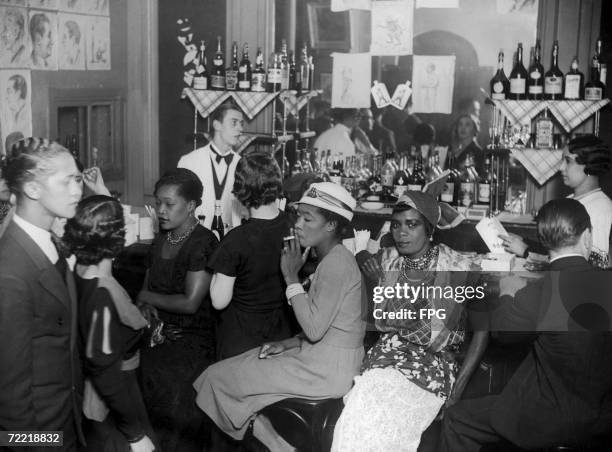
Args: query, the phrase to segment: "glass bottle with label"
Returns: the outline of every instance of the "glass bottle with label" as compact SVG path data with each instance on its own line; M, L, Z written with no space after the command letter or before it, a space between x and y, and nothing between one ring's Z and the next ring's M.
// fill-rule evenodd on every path
M225 76L226 90L237 90L239 65L238 60L238 46L236 41L234 41L232 47L232 61L231 65L226 70Z
M315 67L313 57L314 56L310 55L308 57L308 91L310 91L314 90L314 75Z
M503 50L500 50L498 57L498 65L497 70L490 82L491 98L495 100L504 100L508 98L510 89L510 83L504 72L504 55Z
M280 59L278 53L272 53L270 56L270 60L268 68L267 79L267 91L271 93L280 91L281 87L281 75Z
M567 100L578 100L583 99L584 95L584 77L583 73L579 71L578 66L578 60L576 56L572 60L570 71L565 74L564 81L564 98Z
M512 100L523 100L526 98L528 74L523 64L523 50L522 43L519 43L517 50L517 59L510 75L510 94L509 98Z
M553 149L554 130L554 126L552 120L548 116L548 111L549 110L545 109L541 116L535 121L535 147L541 149Z
M591 68L590 79L585 86L585 100L593 101L602 100L605 94L605 85L601 82L600 71L600 61L597 54L593 57Z
M478 185L478 204L489 204L491 200L491 196L492 188L494 184L493 178L493 174L491 168L491 159L488 157L485 158L484 172L481 176Z
M201 42L199 51L197 55L198 64L197 65L196 72L194 77L193 86L196 89L204 90L208 89L208 84L209 78L206 66L205 45L205 41L202 40Z
M252 72L251 65L249 58L248 43L245 43L243 47L242 59L239 66L238 75L238 84L237 89L240 91L250 91L251 89Z
M400 169L396 173L394 177L394 188L393 192L394 196L399 197L403 195L408 188L408 179L409 177L406 172L405 164L405 160L402 158L400 161Z
M299 92L306 92L309 90L310 82L310 75L308 58L307 45L305 42L302 49L301 58L297 71L297 75L299 90Z
M261 48L258 48L257 50L255 67L252 72L251 85L251 91L256 92L266 92L266 75L264 67L263 54Z
M298 83L296 66L295 59L295 55L293 51L291 51L289 55L289 89L292 90L298 90Z
M535 46L533 62L529 68L528 93L529 100L540 100L543 98L544 90L544 69L541 63L541 55L540 42L538 39Z
M469 207L473 205L475 198L475 188L476 182L474 178L473 174L470 170L471 162L471 158L469 155L466 160L466 165L461 173L459 193L459 205L465 207Z
M211 231L216 235L218 240L220 241L224 238L225 230L221 214L221 201L215 201L215 205L214 216L211 226Z
M219 35L217 38L217 50L214 57L213 62L213 67L210 79L211 79L211 89L216 90L225 90L225 68L224 57L223 52L221 48L221 38Z
M281 83L280 89L285 90L289 89L289 63L287 47L287 43L286 39L282 39L281 46L280 61Z
M602 53L602 41L601 37L599 37L596 44L596 55L598 63L599 71L599 79L601 83L605 86L606 85L607 71L607 63ZM605 98L605 93L604 96Z
M456 174L454 167L454 158L452 154L450 154L448 168L450 172L444 186L440 196L441 201L450 204L455 204L457 200L458 186L459 181Z
M558 65L558 58L559 48L558 41L555 40L553 46L551 68L545 73L544 86L544 97L548 100L562 100L563 96L563 74Z
M388 199L392 196L393 188L394 179L396 171L395 165L392 163L393 155L392 153L387 153L386 157L386 161L381 170L381 183L384 196Z

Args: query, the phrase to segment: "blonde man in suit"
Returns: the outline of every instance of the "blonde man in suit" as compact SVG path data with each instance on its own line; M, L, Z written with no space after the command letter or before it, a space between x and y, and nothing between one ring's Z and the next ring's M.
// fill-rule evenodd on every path
M211 121L213 138L210 143L183 156L178 163L178 168L186 168L198 175L204 187L202 203L195 211L196 216L205 215L204 227L210 229L214 218L216 205L220 205L223 222L230 229L240 224L240 204L232 194L236 166L240 156L232 149L237 145L244 126L244 117L239 107L231 103L224 103L211 116Z
M15 144L8 155L3 174L12 193L16 194L16 212L0 241L0 359L0 430L64 431L63 451L76 451L78 438L82 438L80 419L82 406L80 365L76 343L76 292L72 274L52 241L51 226L55 218L69 218L73 216L82 193L82 177L70 152L59 144L38 138L28 138Z

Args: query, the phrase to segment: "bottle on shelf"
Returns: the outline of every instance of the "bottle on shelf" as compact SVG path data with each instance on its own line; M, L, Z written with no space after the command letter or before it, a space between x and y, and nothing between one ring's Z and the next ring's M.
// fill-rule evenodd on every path
M600 60L597 54L595 54L592 60L591 70L590 77L589 81L586 83L584 91L585 91L585 100L589 100L594 101L603 99L605 95L605 86L601 80L600 71L601 65Z
M226 69L225 76L226 90L237 90L238 78L239 67L238 56L238 45L235 40L232 45L232 61L231 65Z
M251 91L256 92L266 92L266 75L264 67L264 59L263 54L261 48L257 48L256 62L255 67L252 72L251 85Z
M209 76L207 70L206 64L205 45L205 41L201 40L200 47L197 56L197 65L196 72L194 76L193 85L194 89L204 90L208 89Z
M221 45L221 36L217 36L217 50L214 57L213 62L213 67L211 72L210 81L211 89L216 90L225 90L226 83L225 80L225 65L224 56Z
M607 63L604 58L602 54L602 41L601 37L599 37L596 44L596 55L598 63L599 71L599 79L601 83L605 86L606 85L607 71Z
M554 125L552 121L548 116L548 111L549 110L545 109L542 114L535 122L535 147L541 149L553 149Z
M454 168L454 158L451 153L449 160L449 164L448 168L450 172L441 193L440 198L441 201L452 205L456 203L456 195L457 191L455 187L459 182L456 176Z
M528 91L528 97L532 100L542 100L544 93L544 69L541 63L541 53L540 42L538 38L535 45L533 61L529 68Z
M211 226L211 231L216 235L218 240L220 241L224 238L225 230L221 214L221 201L215 201L215 205L214 216Z
M301 59L297 70L298 80L298 92L308 92L310 84L310 79L309 74L310 74L308 58L307 48L307 44L305 42L301 53Z
M408 179L408 191L422 191L423 187L425 184L425 178L422 172L422 168L421 157L417 155L414 159L412 163L412 171Z
M243 47L242 59L239 66L238 77L238 84L237 89L240 91L250 91L251 89L252 72L251 65L249 58L248 43L245 43Z
M341 185L341 170L339 160L338 160L334 158L331 168L329 172L330 181L339 185Z
M394 185L393 192L394 196L398 197L398 198L404 194L404 192L408 190L408 176L406 172L406 165L405 160L403 157L400 161L400 168L396 173L394 177Z
M292 168L291 173L292 176L303 172L302 164L301 163L300 156L298 152L296 152L294 164Z
M584 98L584 74L578 70L578 59L576 55L572 61L570 71L565 74L564 81L564 98L567 100L580 100Z
M271 93L280 91L281 87L281 71L279 54L273 52L270 56L270 62L268 66L267 81L267 91Z
M281 85L280 89L285 90L289 89L289 82L290 78L289 74L290 70L289 65L289 60L288 56L287 43L286 39L282 39L281 44L280 60L281 78Z
M475 187L477 182L474 178L473 172L469 169L472 165L470 156L468 156L466 160L466 165L461 173L459 193L459 205L465 207L469 207L473 205L475 200Z
M390 199L392 195L393 191L393 184L396 171L395 165L391 162L393 158L391 153L387 153L385 162L381 169L380 178L381 186L382 184L383 195L386 199Z
M302 171L306 173L313 173L315 172L313 168L312 164L310 160L309 155L306 149L305 149L301 151L301 161Z
M491 96L492 100L504 100L509 97L510 87L510 83L504 72L504 52L500 49L498 56L498 65L497 70L490 82Z
M291 51L289 55L289 89L292 90L298 90L298 83L296 67L295 59L295 55L293 51Z
M559 47L558 42L556 39L553 45L551 67L545 74L544 85L544 97L548 100L562 100L563 94L563 74L558 65L558 59Z
M491 198L492 188L494 184L494 177L491 168L491 161L490 157L485 157L484 172L480 177L478 183L478 204L490 204Z
M308 84L307 82L308 91L312 91L314 88L314 75L315 67L313 57L314 56L310 55L308 57Z
M522 43L518 43L517 56L516 61L510 75L510 94L509 98L512 100L522 100L526 99L528 74L523 64L523 50Z

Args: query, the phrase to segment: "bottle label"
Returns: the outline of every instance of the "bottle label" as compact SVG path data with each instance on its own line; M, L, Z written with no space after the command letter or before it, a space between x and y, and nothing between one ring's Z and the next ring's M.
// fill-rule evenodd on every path
M550 76L545 78L545 83L544 90L546 94L562 94L562 78L554 76Z
M548 118L542 118L536 121L536 135L535 148L553 148L553 133L554 129L552 120Z
M282 80L281 79L281 69L277 68L269 68L268 71L268 83L273 84L280 84Z
M409 191L422 191L422 186L419 184L408 184L407 189Z
M602 90L600 87L585 87L585 100L595 101L597 100L601 100L603 95Z
M196 76L193 81L193 85L194 89L204 90L208 89L208 79L209 78L205 77Z
M538 80L541 78L541 73L538 71L532 71L530 74L531 79Z
M466 207L470 207L473 203L474 199L474 182L466 182L460 184L460 201L462 205Z
M490 187L491 187L489 183L479 183L478 188L478 202L481 203L486 203L488 204L490 200Z
M384 186L389 187L393 186L393 179L394 175L391 173L387 174L382 174L381 177L381 184Z
M601 63L600 64L600 70L599 68L600 76L600 81L605 85L606 85L607 71L607 64Z
M289 89L289 69L287 68L281 69L281 73L280 75L281 79L280 81L282 90L285 90Z
M225 82L225 86L227 90L236 90L238 80L237 79L238 72L234 70L227 70L226 73Z
M530 85L528 89L530 95L531 94L542 94L543 92L543 86L541 85Z
M245 90L249 90L251 86L251 84L250 80L240 80L238 83L238 88L241 89Z
M217 67L221 67L225 64L224 63L223 59L222 59L217 58L213 59L213 65Z
M514 94L523 94L525 93L526 85L526 80L523 78L517 79L519 78L515 78L510 80L510 92Z
M225 89L225 84L226 86L225 80L225 76L217 75L211 75L211 87L214 88L221 89Z
M448 203L452 203L453 201L454 189L454 183L452 182L446 182L441 193L441 201Z
M492 93L491 98L494 100L505 100L506 98L506 97L505 93L501 92L502 93Z
M252 74L251 86L251 90L254 92L265 92L265 74L261 73L256 73Z
M239 66L239 68L238 72L242 74L246 73L247 71L247 67L245 66Z
M404 185L394 185L394 187L393 194L398 197L398 198L404 194L404 193L408 188L408 186Z
M573 74L567 74L565 81L565 92L564 97L567 99L580 99L580 76Z

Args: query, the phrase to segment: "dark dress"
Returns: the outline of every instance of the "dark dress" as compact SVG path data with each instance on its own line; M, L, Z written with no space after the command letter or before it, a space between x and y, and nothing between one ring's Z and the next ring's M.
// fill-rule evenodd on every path
M192 383L195 379L214 359L214 326L211 316L210 298L206 296L195 315L172 313L158 309L159 317L166 325L170 324L182 329L182 337L173 341L167 340L162 344L151 348L147 346L142 349L142 362L141 367L144 399L154 428L164 452L178 452L201 451L206 442L209 429L205 427L203 414L195 405ZM185 283L187 272L203 271L207 266L208 260L219 243L213 233L199 225L186 240L176 256L171 259L162 259L161 252L166 235L157 236L151 245L147 265L149 270L148 291L169 295L185 293Z
M231 303L217 315L217 360L235 356L260 345L264 342L286 339L291 333L291 316L284 292L286 288L280 268L280 257L283 244L282 239L289 234L291 223L287 214L282 212L274 220L251 219L231 231L222 242L209 263L213 272L236 278Z
M479 175L483 174L484 166L484 152L480 146L476 142L472 141L457 155L453 156L455 160L454 167L461 170L465 167L468 156L471 156L473 160L474 166Z
M138 383L135 369L123 370L124 363L137 355L144 326L144 320L135 307L134 309L142 322L139 329L135 329L123 323L109 290L101 286L99 278L85 279L75 276L79 297L79 335L84 355L83 361L84 375L91 383L97 393L110 411L104 420L88 420L84 424L88 451L114 451L121 452L129 450L128 440L136 440L145 434L154 439ZM127 302L131 304L126 292Z

